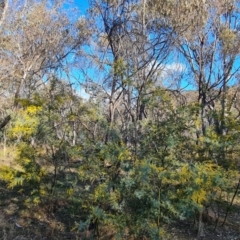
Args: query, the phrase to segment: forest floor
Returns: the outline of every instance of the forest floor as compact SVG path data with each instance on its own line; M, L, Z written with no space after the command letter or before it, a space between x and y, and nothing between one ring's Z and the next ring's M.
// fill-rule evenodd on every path
M180 221L175 223L168 226L168 232L170 233L171 237L172 240L195 240L199 239L204 240L240 240L240 209L239 207L238 212L229 214L229 215L226 222L223 227L220 222L216 228L215 230L215 223L206 223L204 224L204 228L202 236L198 238L197 235L197 228L193 227L193 223L192 222L184 221Z
M52 206L48 205L32 205L31 207L24 203L24 197L22 193L9 189L8 190L4 182L0 182L0 240L60 240L69 239L73 240L96 239L94 236L94 232L87 231L79 233L78 226L80 220L84 218L83 213L79 212L77 204L75 206L67 199L57 199L57 202L52 202ZM204 223L204 227L200 238L197 238L197 226L194 226L194 223L187 220L183 221L175 221L177 222L165 226L166 240L195 240L199 239L206 240L216 240L220 239L225 240L240 240L240 192L236 197L233 205L224 224L223 223L227 207L227 203L220 203L209 209L208 217L208 221ZM114 239L114 232L101 226L99 228L100 240L109 240ZM0 156L0 165L12 165L13 156L9 155L8 161ZM218 219L217 227L216 224L216 219ZM217 212L218 218L215 217Z
M42 206L27 208L21 201L21 194L18 196L12 192L3 188L0 188L0 240L42 240L69 239L73 240L88 239L96 239L93 232L87 231L80 233L77 230L77 225L79 222L81 217L75 213L69 214L72 210L63 203L59 205L57 209L49 213L46 208ZM170 224L165 227L165 230L168 236L166 239L177 240L195 240L199 239L206 240L216 240L220 239L227 240L240 240L240 205L234 205L232 210L228 215L227 220L223 227L222 224L225 212L221 211L219 219L218 225L215 229L215 222L209 222L205 223L203 233L201 237L197 239L197 227L193 227L193 222L185 221L180 221ZM101 237L98 239L106 240L115 239L112 237L114 233L104 228L100 228L100 233Z

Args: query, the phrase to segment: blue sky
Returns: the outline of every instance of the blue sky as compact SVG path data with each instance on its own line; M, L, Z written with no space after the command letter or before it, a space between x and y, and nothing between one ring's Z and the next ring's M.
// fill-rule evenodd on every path
M80 13L80 15L84 15L86 12L89 6L88 0L74 0L74 5L79 9ZM173 72L177 69L173 66L175 66L177 65L182 67L181 63L176 63L171 61L170 63L166 65L166 68L169 72L169 70ZM74 73L75 77L80 79L80 81L84 81L84 77L79 71L75 70ZM80 94L85 96L82 97L88 97L88 94L86 94L84 89L80 89ZM185 84L181 87L186 87L187 84ZM177 70L176 73L178 72ZM166 75L166 72L165 73Z
M82 13L85 13L89 5L88 2L88 0L74 0L75 5L77 6Z
M69 17L73 19L74 21L80 17L80 16L85 15L88 8L89 7L88 0L72 0L74 1L70 1L70 3L64 4L64 9L68 11L69 9L76 8L76 11L72 12L71 10ZM61 76L64 78L68 78L72 83L73 81L75 89L83 98L88 99L89 97L89 96L85 91L79 84L79 82L84 82L85 77L84 77L82 73L79 69L75 68L76 69L72 69L68 76L67 76L63 71ZM69 56L69 60L71 57L73 56ZM76 15L71 15L71 14L75 14Z
M166 65L166 69L172 71L170 70L174 70L172 72L173 75L181 72L177 71L176 70L176 66L180 66L179 69L185 71L187 70L187 65L183 58L179 56L177 60L175 56L174 58L169 60L168 64ZM89 7L88 0L74 0L74 4L78 9L80 11L80 15L84 15ZM182 87L186 87L185 90L191 90L195 87L192 85L188 85L188 83L185 77L185 82L183 79L181 86ZM84 81L84 77L79 71L75 70L74 72L74 76L76 73L76 78L78 75L81 80ZM235 63L234 66L234 68L238 68L240 64L239 58ZM87 96L83 88L80 92L80 94ZM184 70L184 66L186 67ZM189 76L188 77L189 79Z

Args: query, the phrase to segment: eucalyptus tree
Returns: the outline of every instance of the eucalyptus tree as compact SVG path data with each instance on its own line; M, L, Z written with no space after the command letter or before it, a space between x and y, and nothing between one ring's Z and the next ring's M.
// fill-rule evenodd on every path
M206 1L202 0L197 2L191 1L183 1L180 3L170 1L178 10L167 13L169 22L179 36L176 46L186 60L189 68L192 74L192 82L193 88L197 90L198 94L198 100L200 107L199 115L201 122L200 134L205 135L208 126L214 124L217 134L226 134L227 129L225 125L225 118L228 112L233 110L234 102L234 98L227 102L227 91L229 87L239 84L237 78L240 66L239 61L239 53L240 37L238 29L239 27L239 1L232 0L224 1ZM208 113L217 110L217 105L221 105L220 115L218 119L214 118ZM188 17L185 16L186 12Z
M6 1L3 13L0 31L0 58L1 66L0 70L1 74L1 93L11 97L16 107L18 98L29 98L34 91L48 78L48 74L62 70L66 71L70 60L68 56L78 49L82 45L86 38L84 27L84 23L82 19L74 21L69 18L69 14L63 9L63 2L41 1Z
M239 138L237 127L239 120L239 111L237 105L237 101L239 94L239 87L238 76L240 67L239 60L240 55L239 48L240 44L239 25L239 1L232 0L222 1L202 1L149 1L149 7L155 7L155 11L165 15L165 19L177 35L175 45L177 50L185 61L187 68L191 74L191 79L184 80L191 82L192 90L196 91L197 101L191 100L192 114L192 119L195 124L195 130L187 132L193 136L192 141L189 142L189 146L192 150L192 159L198 162L202 162L211 161L227 169L232 168L237 168L239 160L234 153L239 152L238 144ZM201 223L200 219L199 230L200 235Z
M156 81L156 73L162 66L168 55L173 38L171 29L162 20L156 21L154 14L147 6L146 1L129 1L125 0L113 1L97 1L90 1L90 10L89 10L91 25L95 27L92 36L92 46L88 49L86 53L92 65L96 67L98 76L94 75L92 70L88 76L89 80L86 84L89 92L99 96L101 91L101 98L105 100L106 114L110 128L117 125L125 142L130 141L130 125L136 125L136 122L147 117L145 96L152 95L151 87ZM106 143L109 139L109 133L106 137Z

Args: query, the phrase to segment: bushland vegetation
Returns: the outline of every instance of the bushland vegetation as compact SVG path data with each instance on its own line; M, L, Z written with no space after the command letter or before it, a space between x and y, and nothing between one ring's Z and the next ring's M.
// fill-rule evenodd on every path
M207 239L237 239L240 232L239 200L240 174L240 98L239 86L240 51L239 16L240 4L238 0L182 0L90 0L87 12L81 12L76 3L46 0L42 1L34 0L1 0L0 29L0 231L0 239Z

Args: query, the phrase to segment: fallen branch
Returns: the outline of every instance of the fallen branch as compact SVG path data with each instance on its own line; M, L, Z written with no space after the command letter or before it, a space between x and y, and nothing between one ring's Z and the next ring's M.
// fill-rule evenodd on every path
M4 128L9 122L11 120L11 116L9 115L6 117L5 118L3 121L0 125L0 130Z

